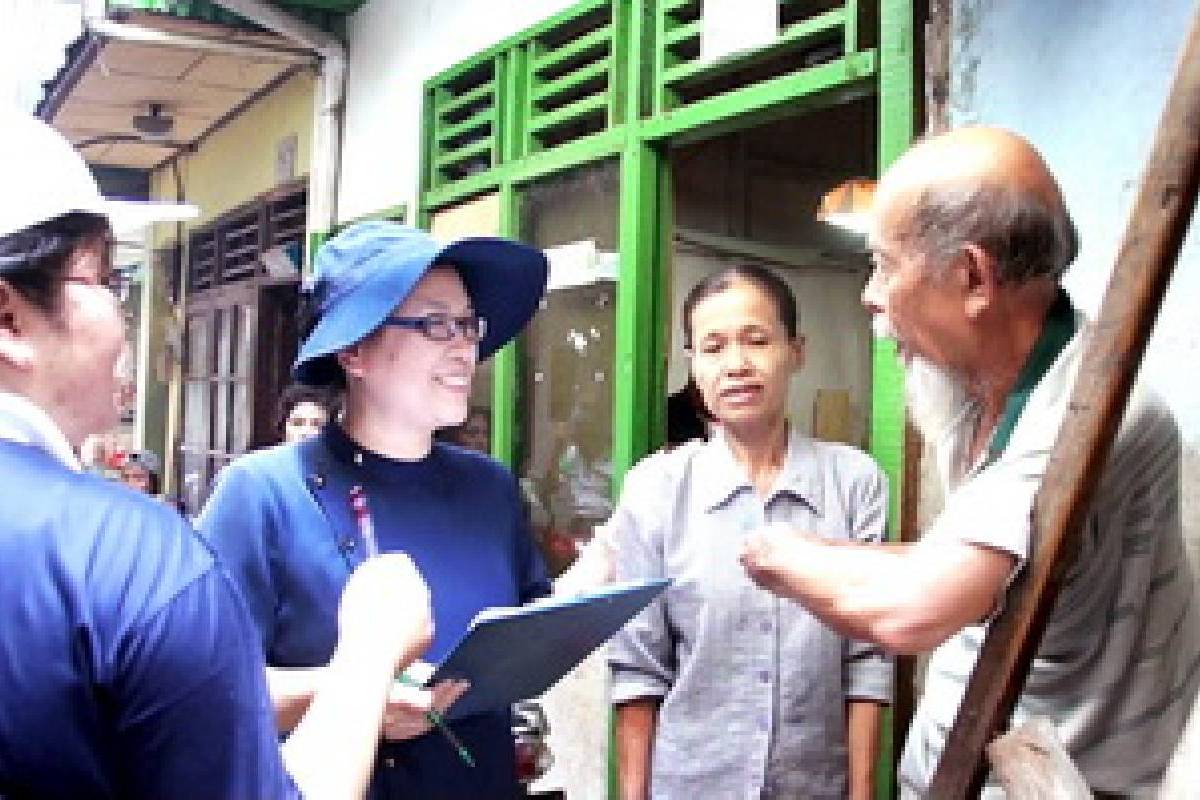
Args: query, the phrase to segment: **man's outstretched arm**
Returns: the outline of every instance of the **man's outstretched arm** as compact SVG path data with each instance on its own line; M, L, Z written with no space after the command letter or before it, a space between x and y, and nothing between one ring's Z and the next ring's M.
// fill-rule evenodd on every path
M291 776L306 798L358 798L364 794L371 774L388 698L396 673L417 658L427 647L433 631L427 586L407 556L397 552L369 558L355 570L344 590L339 607L339 642L305 714L283 746L284 761Z
M955 540L927 541L915 544L835 542L811 535L772 528L750 534L746 539L740 559L752 580L774 593L798 601L829 626L847 637L875 643L893 653L914 653L930 650L966 625L980 621L993 612L1017 561L1014 556L999 550Z

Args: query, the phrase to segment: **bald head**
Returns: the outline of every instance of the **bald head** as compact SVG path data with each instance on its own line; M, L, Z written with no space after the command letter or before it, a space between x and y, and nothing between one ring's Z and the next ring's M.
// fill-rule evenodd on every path
M1007 187L1038 197L1049 209L1061 209L1064 205L1058 185L1038 151L1026 140L1018 135L1003 129L979 126L962 128L920 141L899 158L887 172L880 184L880 193L901 193L941 186L945 187L987 184Z
M908 240L937 262L951 257L966 243L978 244L1000 261L1003 279L1019 282L1036 277L1059 277L1078 251L1075 230L1065 206L1060 187L1039 153L1025 138L1004 129L979 126L962 128L920 141L896 161L881 180L875 201L877 234Z

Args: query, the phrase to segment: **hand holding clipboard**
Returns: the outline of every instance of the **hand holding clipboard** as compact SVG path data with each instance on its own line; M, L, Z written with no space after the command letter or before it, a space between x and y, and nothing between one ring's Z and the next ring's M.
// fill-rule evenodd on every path
M667 588L668 580L611 584L595 591L568 596L552 596L517 607L498 607L481 610L462 639L435 670L430 683L446 679L469 679L471 688L449 709L447 717L455 719L510 706L513 702L541 695L608 639Z

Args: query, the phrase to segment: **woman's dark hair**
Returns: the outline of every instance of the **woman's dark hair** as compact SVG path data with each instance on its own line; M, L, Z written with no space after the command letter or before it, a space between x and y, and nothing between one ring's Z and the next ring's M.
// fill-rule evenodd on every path
M667 422L666 441L668 446L676 446L692 439L709 439L708 424L714 421L712 414L706 405L694 378L689 376L687 383L679 391L669 395L667 401Z
M280 395L277 410L276 430L280 437L284 437L287 420L293 409L298 405L305 402L313 403L325 409L330 419L335 416L338 409L337 395L336 390L330 387L294 383L287 386Z
M126 455L126 463L122 468L122 473L128 466L143 470L147 476L147 487L146 492L151 495L159 495L161 491L161 480L159 472L159 463L156 455L145 451L132 451Z
M798 333L799 315L794 294L785 281L772 271L764 267L751 264L740 264L725 268L702 279L689 292L682 306L684 347L689 350L692 346L692 316L696 305L701 301L724 291L737 280L749 281L763 290L775 307L789 339L795 339Z
M28 302L47 314L57 314L62 282L65 276L71 254L88 241L107 236L110 226L103 216L89 213L73 212L4 236L0 236L0 277Z

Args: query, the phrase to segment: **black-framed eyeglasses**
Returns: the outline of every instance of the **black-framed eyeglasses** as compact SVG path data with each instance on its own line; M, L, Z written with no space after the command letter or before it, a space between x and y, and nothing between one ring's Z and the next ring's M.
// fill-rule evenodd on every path
M404 328L419 331L429 340L441 342L449 341L458 336L469 342L480 342L487 334L487 319L478 315L454 316L446 314L435 313L418 317L408 317L392 316L384 319L382 325Z

